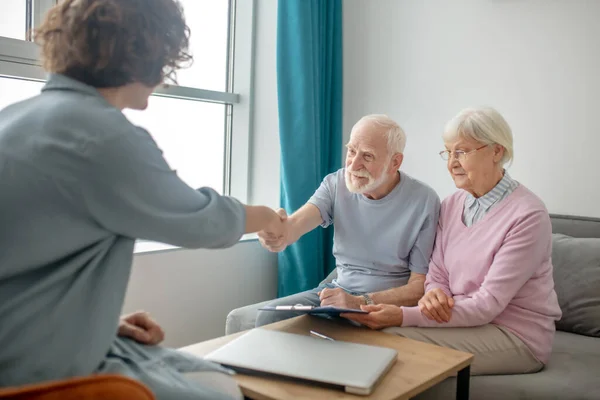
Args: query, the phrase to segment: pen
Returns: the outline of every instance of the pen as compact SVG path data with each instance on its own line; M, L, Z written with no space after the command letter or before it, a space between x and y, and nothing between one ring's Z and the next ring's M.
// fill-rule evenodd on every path
M311 330L310 333L312 335L319 338L328 340L333 341L335 340L327 336Z

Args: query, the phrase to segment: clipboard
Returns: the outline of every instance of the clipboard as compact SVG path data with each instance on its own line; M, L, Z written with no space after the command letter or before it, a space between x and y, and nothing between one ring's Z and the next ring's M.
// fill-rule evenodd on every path
M301 313L312 314L319 314L338 315L342 313L368 314L368 311L364 311L359 309L353 309L341 308L330 306L313 306L297 304L298 305L266 306L259 309L265 311L271 311L275 312L279 311L283 311L287 312L292 311Z

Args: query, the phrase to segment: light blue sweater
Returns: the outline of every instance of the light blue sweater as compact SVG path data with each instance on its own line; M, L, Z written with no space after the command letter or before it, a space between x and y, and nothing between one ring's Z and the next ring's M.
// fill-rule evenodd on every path
M160 399L220 398L216 394L187 382L177 371L212 369L212 364L157 347L151 348L115 336L130 272L135 238L142 238L185 247L219 248L234 245L243 234L246 216L242 204L206 188L197 191L187 186L168 165L148 132L132 125L120 111L109 104L95 89L61 75L52 75L40 95L8 107L0 112L0 348L0 387L17 385L102 372L117 372L143 380Z

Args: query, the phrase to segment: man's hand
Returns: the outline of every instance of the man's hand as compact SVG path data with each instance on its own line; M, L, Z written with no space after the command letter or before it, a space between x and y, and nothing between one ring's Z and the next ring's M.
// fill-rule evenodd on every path
M401 326L403 321L403 316L402 309L398 306L386 304L379 304L375 305L362 305L360 308L364 311L368 311L370 314L341 313L340 316L359 323L373 329L381 329L396 326Z
M320 306L329 306L341 308L359 309L362 304L364 304L364 299L360 296L354 296L348 293L340 288L326 288L319 292L319 296L321 301Z
M150 345L156 345L163 341L165 336L162 329L150 316L147 312L139 311L134 313L121 317L118 330L118 335L131 338L140 343Z
M283 209L278 209L276 213L279 217L279 221L277 221L263 231L258 232L259 241L264 248L272 252L281 252L288 246L289 230L289 222L286 211Z
M428 319L438 321L436 322L442 323L450 321L452 314L452 308L454 305L454 299L450 297L440 288L436 288L427 292L418 302L418 306L422 314L426 316Z

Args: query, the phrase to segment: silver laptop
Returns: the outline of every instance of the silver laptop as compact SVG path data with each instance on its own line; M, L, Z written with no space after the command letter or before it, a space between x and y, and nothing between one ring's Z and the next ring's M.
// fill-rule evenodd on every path
M370 395L378 382L388 371L397 359L397 351L389 348L344 342L257 328L246 333L206 356L207 359L245 374L283 377L340 389L352 394Z

